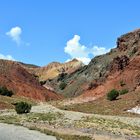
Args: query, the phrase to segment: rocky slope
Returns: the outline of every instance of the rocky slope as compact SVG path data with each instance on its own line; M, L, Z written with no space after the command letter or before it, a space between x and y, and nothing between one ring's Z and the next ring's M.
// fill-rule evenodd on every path
M41 86L37 79L31 74L25 70L21 64L20 63L6 60L0 60L0 86L4 86L11 90L16 94L14 95L21 96L28 97L28 98L41 101L44 101L52 99L57 99L61 98L61 97L53 92L48 90Z
M67 97L73 97L81 95L80 98L86 99L87 97L90 100L94 100L95 98L100 97L104 95L110 90L114 88L121 89L126 88L130 91L140 90L139 89L139 78L140 72L139 74L140 66L139 62L140 60L140 29L139 29L132 32L126 34L118 38L117 43L117 48L112 49L110 52L104 55L98 56L92 59L89 65L83 67L79 69L75 72L71 74L64 75L64 76L60 75L56 78L50 81L47 81L47 84L54 87L55 91L66 96ZM59 86L62 82L67 84L66 86L62 91ZM120 86L122 85L119 83L124 83L124 86Z
M53 62L46 66L42 67L27 67L24 65L29 72L39 77L39 81L44 81L50 79L52 79L56 77L60 74L62 73L66 73L70 74L72 73L83 66L84 64L81 62L75 59L72 59L74 60L65 63Z
M109 91L112 89L114 89L121 90L126 89L130 92L137 94L140 90L140 85L139 81L140 75L140 35L140 29L139 29L124 35L119 38L118 39L117 43L117 47L116 49L118 53L118 55L112 59L112 60L108 67L108 71L106 73L106 77L104 81L99 84L96 88L93 87L89 90L85 91L83 95L80 96L80 98L82 97L83 98L87 97L89 98L95 96L93 97L100 96L99 97L104 95ZM138 103L140 100L139 96L136 97L138 98L136 102ZM100 78L99 80L96 81L100 81Z

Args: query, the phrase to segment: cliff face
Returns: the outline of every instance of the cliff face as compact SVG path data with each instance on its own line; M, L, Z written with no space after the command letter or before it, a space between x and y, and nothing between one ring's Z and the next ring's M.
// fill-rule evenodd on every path
M4 60L0 60L0 86L4 86L8 88L8 89L13 91L17 96L23 96L32 99L40 101L44 101L52 99L59 99L60 97L60 96L51 91L48 90L41 86L37 79L31 74L29 73L24 69L20 63L11 61Z
M126 34L118 38L117 43L117 48L112 49L109 53L93 58L89 64L89 65L83 67L79 69L75 72L71 74L68 74L60 78L60 76L52 80L47 83L48 84L53 87L54 87L54 90L61 94L65 95L67 97L75 97L81 95L80 97L83 97L83 99L86 97L98 97L102 96L112 89L115 88L121 89L120 82L123 81L127 84L122 88L129 88L127 89L131 91L134 90L139 89L137 81L139 76L139 71L140 69L138 61L140 61L140 29L139 29L132 32ZM59 87L59 86L64 81L67 85L62 91Z

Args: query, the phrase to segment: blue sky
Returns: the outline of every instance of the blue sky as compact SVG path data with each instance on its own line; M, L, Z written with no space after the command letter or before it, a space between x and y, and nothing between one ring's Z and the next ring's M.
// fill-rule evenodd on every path
M64 61L70 60L75 57L81 60L86 63L88 63L90 59L97 55L104 53L108 51L116 45L116 39L121 35L130 31L140 28L140 0L73 0L8 0L0 0L0 58L6 58L10 59L14 58L15 60L38 65L45 65L53 61L66 62Z

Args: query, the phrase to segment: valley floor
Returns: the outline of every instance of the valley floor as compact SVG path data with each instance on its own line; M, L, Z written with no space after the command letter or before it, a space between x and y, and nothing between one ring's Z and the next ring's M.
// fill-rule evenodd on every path
M44 133L55 136L59 139L68 140L121 140L140 140L140 118L136 117L125 117L106 115L99 115L69 111L59 109L49 104L41 104L32 107L31 113L27 114L19 115L17 115L15 111L11 109L12 110L4 110L0 112L0 122L5 123L11 123L24 126L29 128L32 129L38 130Z

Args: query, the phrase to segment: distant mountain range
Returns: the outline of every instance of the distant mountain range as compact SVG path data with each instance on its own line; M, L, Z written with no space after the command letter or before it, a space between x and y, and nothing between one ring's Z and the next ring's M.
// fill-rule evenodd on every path
M109 90L114 89L121 90L126 89L130 92L135 93L140 91L140 33L140 29L134 31L121 36L117 40L117 47L111 50L109 53L95 57L91 61L88 65L85 65L81 62L75 59L65 63L53 62L46 66L40 67L34 65L21 63L22 62L16 62L4 60L0 60L0 86L5 86L19 96L24 96L32 99L44 101L54 99L54 100L66 97L75 97L75 99L80 99L83 103L85 99L86 100L94 100L105 95ZM63 88L60 87L63 86Z

